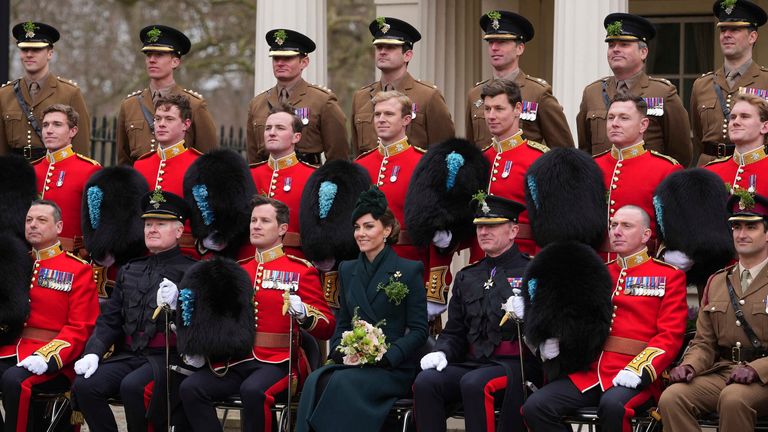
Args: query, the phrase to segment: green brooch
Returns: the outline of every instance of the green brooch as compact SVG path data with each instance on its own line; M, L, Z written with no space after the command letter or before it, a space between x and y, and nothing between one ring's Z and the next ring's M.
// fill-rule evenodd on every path
M737 2L737 0L723 0L720 4L721 8L729 15L732 13L735 6Z
M166 200L162 193L162 189L155 189L151 196L150 197L150 203L155 209L159 208L161 203L166 202Z
M151 30L147 31L147 41L150 43L154 43L158 41L162 33L158 28L154 27Z
M25 37L27 38L31 38L35 37L35 30L39 28L39 27L35 25L32 21L28 21L23 24L23 29L25 32Z
M500 18L501 20L501 16L500 12L493 10L495 11L490 11L487 13L487 17L492 20L492 21L491 25L494 30L498 30L500 26L499 23Z
M377 291L383 290L387 296L390 302L394 303L395 305L399 305L409 292L408 286L399 280L402 276L401 271L395 271L390 277L388 282L385 286L380 282L377 287Z
M286 34L285 30L279 29L281 30L276 31L274 35L274 40L276 44L282 46L283 44L287 38L287 34Z
M754 195L746 190L740 188L734 190L733 194L739 197L739 203L738 205L740 210L749 210L753 208L755 204Z
M376 20L377 23L379 28L383 34L386 34L390 28L390 25L386 23L385 17L377 17Z
M623 30L622 29L622 22L620 21L614 21L613 23L609 24L606 28L608 36L618 36L622 35Z

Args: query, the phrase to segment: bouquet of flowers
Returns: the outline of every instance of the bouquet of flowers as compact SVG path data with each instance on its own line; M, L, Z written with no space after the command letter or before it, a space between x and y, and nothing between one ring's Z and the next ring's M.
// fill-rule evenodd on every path
M380 361L388 349L388 345L386 342L386 337L380 327L385 324L385 319L375 324L371 324L359 318L356 308L352 320L352 330L346 331L343 334L337 350L344 354L343 363L347 365L355 366L359 365L374 364Z

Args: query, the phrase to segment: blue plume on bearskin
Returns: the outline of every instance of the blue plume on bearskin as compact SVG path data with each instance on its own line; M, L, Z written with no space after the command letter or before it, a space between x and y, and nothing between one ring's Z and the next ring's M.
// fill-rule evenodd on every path
M544 154L533 163L526 173L525 191L527 208L534 237L542 247L554 242L567 241L578 241L597 248L602 244L607 233L607 210L606 193L602 174L599 168L588 154L580 150L567 148L555 148Z
M10 231L20 239L24 239L25 218L31 203L37 198L36 179L34 170L24 157L14 155L0 156L0 230Z
M359 252L353 236L353 228L352 213L359 195L370 188L370 179L367 171L359 165L343 160L333 160L326 163L310 175L302 193L299 215L300 232L302 249L307 259L316 262L334 258L337 262L355 258Z
M234 261L224 257L216 256L210 260L198 262L188 269L178 286L182 295L180 304L182 313L177 315L177 343L180 352L191 355L202 355L213 361L244 358L252 349L255 335L255 320L253 310L253 285L246 271Z
M249 239L248 233L251 213L250 202L256 192L252 177L245 161L238 153L228 149L220 149L202 155L189 167L184 176L184 197L192 211L190 223L194 236L200 240L210 237L214 242L226 245L220 253L226 256L235 257L242 245Z
M90 252L91 257L98 262L103 262L111 256L118 265L144 254L146 250L144 238L141 203L141 197L148 191L149 187L144 177L130 166L114 166L101 169L91 176L85 186L81 206L81 225L86 249Z
M683 252L695 262L686 273L688 283L703 286L711 274L728 265L735 255L731 230L729 226L726 205L728 194L724 183L716 174L701 168L673 172L657 187L654 197L654 205L659 204L656 209L656 217L660 239L664 241L667 250L677 250Z
M30 310L29 303L29 289L33 263L28 251L27 245L13 233L4 230L0 232L0 244L4 245L0 249L0 272L3 278L0 288L0 345L6 345L15 344L17 338L21 333Z
M612 284L610 275L605 264L593 249L582 243L572 241L552 243L541 250L530 263L523 283L528 289L523 291L526 303L525 318L525 337L534 347L550 338L559 338L560 355L555 359L559 361L559 375L586 369L598 356L609 333L613 309L611 300Z
M405 225L415 245L426 246L431 242L436 231L447 230L452 232L451 248L460 242L474 235L474 227L472 223L476 206L471 203L473 195L479 190L486 189L490 170L490 163L475 145L464 139L451 139L442 143L431 146L418 163L412 175L405 201Z

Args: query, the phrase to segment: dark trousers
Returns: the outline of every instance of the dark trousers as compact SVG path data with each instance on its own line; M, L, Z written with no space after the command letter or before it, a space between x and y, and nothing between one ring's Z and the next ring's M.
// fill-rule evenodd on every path
M47 426L43 420L45 413L45 403L32 403L30 397L32 392L58 393L67 391L70 384L67 377L59 373L51 374L35 375L23 368L16 366L16 357L0 360L0 385L2 389L3 404L6 414L5 423L0 417L0 425L6 431L15 432L20 421L24 430L43 431ZM25 418L19 419L20 409L25 413ZM25 387L29 390L23 391ZM26 397L22 394L26 392ZM25 423L27 427L23 427Z
M510 394L514 399L507 404L514 409L503 413L503 422L499 430L523 430L523 422L519 410L523 400L519 358L501 359L512 371L513 383L508 383L505 368L496 363L480 364L450 364L442 371L431 369L420 372L413 385L415 406L415 419L418 432L442 432L446 430L446 422L440 420L449 417L451 406L456 407L459 403L463 406L466 432L494 431L496 427L494 413L496 406L500 406L508 385L510 386ZM526 359L526 379L535 382L540 381L540 369L534 359Z
M562 423L561 418L574 413L577 409L592 406L597 406L601 429L607 432L629 431L631 419L634 415L635 408L646 404L650 399L650 392L641 390L615 386L603 392L599 385L583 393L567 378L562 378L548 384L531 395L523 406L522 411L526 423L530 431L571 431L571 427Z
M218 419L214 403L239 394L243 405L241 417L243 431L268 431L273 429L273 418L270 408L274 405L275 397L287 390L287 362L276 364L267 363L256 360L251 360L230 367L223 376L217 376L209 369L203 369L194 373L183 381L180 388L180 393L186 415L193 430L204 432L222 431L222 427Z

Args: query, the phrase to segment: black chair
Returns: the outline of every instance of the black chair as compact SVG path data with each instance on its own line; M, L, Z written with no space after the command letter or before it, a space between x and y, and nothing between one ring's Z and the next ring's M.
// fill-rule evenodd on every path
M411 394L410 397L396 400L390 411L390 416L394 416L398 423L402 425L402 432L408 432L409 429L413 422L413 409L414 401ZM418 360L432 351L436 343L435 335L430 335L426 342L416 354Z

